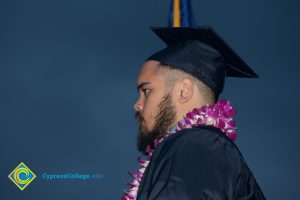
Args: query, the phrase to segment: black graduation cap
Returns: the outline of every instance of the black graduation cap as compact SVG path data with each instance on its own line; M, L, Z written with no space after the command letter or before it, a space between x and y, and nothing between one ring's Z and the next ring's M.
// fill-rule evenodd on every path
M255 78L259 76L235 53L211 27L207 26L201 26L197 27L150 27L167 45L167 47L155 53L145 60L155 60L174 68L178 68L192 75L200 80L214 91L217 96L223 91L225 76L236 77Z

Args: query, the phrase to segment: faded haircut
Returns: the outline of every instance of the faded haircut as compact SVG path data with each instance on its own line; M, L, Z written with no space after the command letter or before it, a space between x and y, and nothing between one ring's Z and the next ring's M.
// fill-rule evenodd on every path
M165 94L169 94L173 89L176 83L186 78L190 79L196 86L202 97L205 102L211 102L215 103L216 102L218 98L213 90L201 81L190 74L187 73L180 69L175 67L171 67L168 65L164 63L159 63L156 70L156 74L164 77L165 93Z

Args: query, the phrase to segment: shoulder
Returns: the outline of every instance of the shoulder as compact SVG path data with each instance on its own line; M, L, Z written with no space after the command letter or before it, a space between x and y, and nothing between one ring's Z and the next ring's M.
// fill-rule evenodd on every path
M228 138L222 136L224 133L213 127L192 127L194 128L182 130L166 138L163 141L154 153L153 161L151 170L153 174L151 181L152 185L163 182L170 188L174 186L178 187L178 191L184 189L184 193L194 197L192 199L198 199L199 195L205 195L207 191L214 191L216 194L225 190L232 195L237 180L242 169L241 160L239 155L235 148L235 146Z
M188 162L196 159L202 162L198 162L203 164L203 162L212 164L229 165L233 168L233 165L238 165L243 159L242 155L239 150L237 146L219 129L211 126L201 126L188 129L184 129L170 136L163 141L158 158L166 157L170 157L175 158L179 162Z
M178 191L177 195L184 195L190 199L200 199L210 197L210 199L220 199L224 194L231 199L237 199L236 196L247 196L254 192L259 192L259 189L252 174L237 147L231 140L227 138L225 134L218 129L213 127L204 126L202 127L194 127L190 129L184 129L164 139L159 145L155 151L151 159L149 171L150 175L149 183L153 194L159 194L163 197L173 194L175 199L174 191ZM244 188L252 188L250 192Z
M184 129L168 137L162 142L163 144L162 150L167 151L171 148L183 148L188 150L189 149L195 147L207 149L211 149L222 148L227 147L234 150L234 149L238 150L236 145L228 138L226 136L220 129L210 126L200 126L196 127L193 127L188 129Z

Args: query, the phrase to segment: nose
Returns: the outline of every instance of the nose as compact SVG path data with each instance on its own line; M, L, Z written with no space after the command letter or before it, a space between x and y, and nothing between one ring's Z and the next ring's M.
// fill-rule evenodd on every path
M142 102L140 97L138 100L134 105L134 109L137 111L141 111L143 108Z

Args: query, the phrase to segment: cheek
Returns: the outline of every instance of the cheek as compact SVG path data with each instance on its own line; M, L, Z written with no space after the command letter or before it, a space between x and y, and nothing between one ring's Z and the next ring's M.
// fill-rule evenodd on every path
M149 98L145 101L143 113L144 118L147 128L150 129L154 126L155 120L157 109L157 100L155 98L151 98L149 95Z

